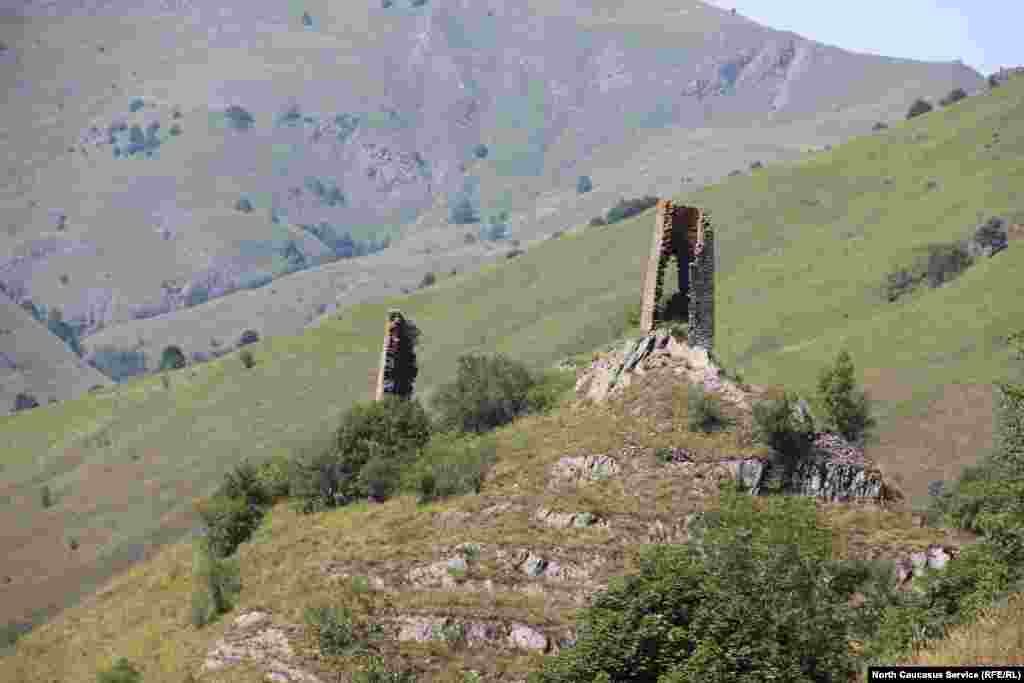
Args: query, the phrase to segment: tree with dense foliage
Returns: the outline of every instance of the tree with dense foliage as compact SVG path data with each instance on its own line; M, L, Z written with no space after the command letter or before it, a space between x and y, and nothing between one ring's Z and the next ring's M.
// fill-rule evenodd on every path
M469 353L458 358L456 380L439 387L433 401L442 428L473 432L484 432L509 422L527 411L529 406L528 394L535 381L525 365L501 355L489 356Z
M295 462L291 490L303 511L310 512L346 504L380 490L377 486L383 472L392 464L399 468L413 459L430 438L431 428L429 417L419 402L388 394L380 401L356 403L343 417L332 449L300 455ZM360 477L362 469L374 458L384 462L375 462L365 477Z
M824 406L829 428L838 433L851 443L864 444L875 424L870 412L870 402L866 394L857 387L852 359L848 351L843 349L838 354L832 366L822 370L818 379L819 399Z
M592 179L588 176L584 175L578 177L576 189L579 194L583 194L591 191L593 188Z
M178 346L172 345L168 345L162 352L159 369L161 372L169 370L177 370L186 367L187 360L182 350Z

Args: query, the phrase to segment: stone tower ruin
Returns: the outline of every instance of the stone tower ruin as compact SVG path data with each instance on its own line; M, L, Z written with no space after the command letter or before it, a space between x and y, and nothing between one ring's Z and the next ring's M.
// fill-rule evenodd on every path
M403 398L410 398L413 392L414 384L418 371L415 352L419 331L411 321L407 320L399 310L391 308L388 312L383 348L376 383L374 400L381 401L386 393Z
M652 247L645 274L641 304L641 329L646 334L666 318L665 306L660 302L663 288L664 271L672 259L676 260L680 295L686 303L686 321L688 325L688 345L712 350L714 331L714 247L713 230L708 212L693 207L676 206L669 200L662 199L658 202Z

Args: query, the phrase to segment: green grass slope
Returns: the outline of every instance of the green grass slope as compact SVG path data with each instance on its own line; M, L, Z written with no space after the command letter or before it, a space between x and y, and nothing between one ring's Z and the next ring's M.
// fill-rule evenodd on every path
M151 376L75 400L0 419L0 446L4 476L0 499L1 574L13 580L0 584L1 620L11 619L49 603L62 605L83 572L97 572L146 551L159 528L167 538L190 527L189 499L208 492L238 460L323 446L341 414L353 401L369 397L388 306L397 305L422 328L419 392L424 395L453 374L457 356L468 351L502 351L539 367L614 340L623 333L622 310L638 299L653 217L650 212L618 225L568 235L479 272L450 278L404 299L356 306L300 336L269 338L252 347L256 366L246 371L235 354L169 375L169 390ZM717 346L726 367L742 369L747 380L811 390L815 374L841 344L849 345L860 373L910 390L879 394L882 439L906 417L925 413L953 383L985 384L1010 373L1013 366L1000 338L1022 324L1024 250L1018 243L943 287L895 304L885 303L877 290L885 271L911 257L916 246L963 236L983 215L1019 212L1024 201L1014 194L1024 175L1024 81L1017 81L986 97L977 97L788 167L770 168L693 194L686 201L714 212L719 259ZM37 490L48 482L56 504L42 511ZM984 445L982 438L962 454L968 462ZM985 150L994 129L1003 142ZM940 182L937 191L924 191L928 178ZM77 551L68 550L69 535L80 540ZM901 465L898 450L888 464Z

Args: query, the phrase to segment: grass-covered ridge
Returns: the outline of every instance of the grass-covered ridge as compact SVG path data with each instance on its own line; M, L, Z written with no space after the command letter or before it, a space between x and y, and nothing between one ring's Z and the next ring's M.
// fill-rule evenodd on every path
M353 307L299 336L269 338L250 346L256 365L246 370L236 354L170 374L170 389L152 376L59 404L0 418L0 455L4 480L0 495L0 525L12 545L4 548L3 620L14 619L81 584L79 572L134 553L160 528L186 530L195 523L188 506L192 497L208 493L241 457L260 458L323 445L352 401L369 397L388 307L397 306L421 328L419 393L426 394L453 375L458 355L473 351L501 351L536 368L610 342L623 334L622 310L637 301L654 218L649 212L609 227L572 232L480 272L449 278L407 297ZM982 260L952 283L891 304L879 294L886 273L924 244L960 238L989 215L1006 215L1021 223L1024 199L1015 193L1024 179L1024 82L1017 79L989 96L971 98L791 166L769 167L688 196L683 201L712 211L719 257L716 351L727 367L740 369L748 381L811 390L816 372L845 344L851 351L863 376L878 388L882 438L899 419L922 411L950 384L984 384L1017 372L1002 339L1019 325L1024 250L1017 243L990 260ZM48 483L54 494L54 506L41 510L38 489ZM989 150L984 146L998 129L1002 142ZM66 539L76 534L80 548L69 552ZM939 190L925 191L927 180L938 180ZM894 383L911 390L882 392Z

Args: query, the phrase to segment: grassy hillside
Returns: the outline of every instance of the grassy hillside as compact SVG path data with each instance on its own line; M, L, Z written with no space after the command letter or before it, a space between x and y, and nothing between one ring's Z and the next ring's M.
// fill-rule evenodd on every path
M3 543L2 619L12 619L73 594L88 571L97 576L147 552L158 528L167 538L195 524L187 508L191 497L209 492L224 472L241 459L323 446L345 407L369 395L387 307L397 305L422 328L419 390L422 395L453 374L457 355L473 350L502 351L538 367L617 339L623 331L622 310L637 301L653 216L649 213L613 226L572 233L477 273L448 278L407 298L353 307L300 336L269 338L252 347L256 365L247 371L235 356L168 374L168 389L154 376L0 421L0 443L4 476L0 512ZM711 210L718 230L718 354L729 368L740 368L748 381L811 390L815 374L841 344L849 345L861 377L878 399L882 443L890 445L881 464L902 473L911 492L971 461L988 446L985 430L970 432L962 450L940 454L927 472L897 446L917 438L906 426L928 420L956 387L981 387L1013 371L1002 337L1020 326L1024 254L1019 242L944 286L891 304L877 291L887 270L913 257L917 246L963 236L988 214L1019 216L1024 202L1015 192L1024 176L1024 82L1017 81L986 97L973 98L791 166L771 167L688 196L688 202ZM988 403L966 399L970 422L990 422ZM55 505L42 511L38 489L45 483L54 491ZM940 183L937 190L925 191L928 178ZM71 535L79 541L77 551L68 550ZM988 150L994 130L1002 141Z
M312 275L318 284L299 296L290 286L249 288L287 270L280 261L301 251L306 260L291 266L315 268L323 256L347 259L342 232L369 248L390 237L389 259L406 271L424 267L424 253L461 252L444 266L473 267L485 248L462 249L462 235L481 226L449 226L449 201L468 184L481 184L474 205L484 220L507 210L513 238L526 241L598 214L623 195L677 192L684 174L707 182L758 159L770 162L868 130L872 123L900 116L915 97L939 98L955 86L974 92L985 87L980 75L962 64L918 62L851 53L766 27L703 2L659 2L626 9L607 2L498 0L485 5L447 1L380 3L181 2L149 11L118 0L85 11L78 1L58 0L0 16L0 86L13 95L0 128L0 148L9 161L1 187L0 278L21 299L60 308L99 344L131 349L139 331L169 330L187 352L208 352L210 336L237 335L233 310L264 335L293 334L339 298L351 304L351 289L397 295L376 269L381 260ZM675 139L671 157L645 160L651 170L621 163L624 158L645 156L636 139L670 131ZM317 228L301 236L274 229L272 217ZM595 190L581 198L574 185L584 173L594 178ZM224 308L201 310L204 297L224 298L238 292ZM228 107L240 107L252 117L227 126ZM758 141L735 135L735 127L751 127ZM253 205L251 215L234 210L243 197ZM473 151L479 143L490 150L482 160Z

